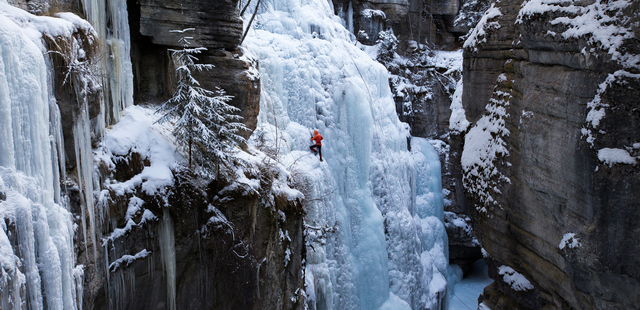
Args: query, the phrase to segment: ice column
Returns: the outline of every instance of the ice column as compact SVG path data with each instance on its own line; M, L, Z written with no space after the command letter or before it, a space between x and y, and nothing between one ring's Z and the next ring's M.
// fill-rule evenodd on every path
M176 267L175 250L174 229L173 222L168 209L165 207L163 210L163 215L159 229L159 240L162 264L165 273L165 277L167 288L167 301L169 310L176 310Z

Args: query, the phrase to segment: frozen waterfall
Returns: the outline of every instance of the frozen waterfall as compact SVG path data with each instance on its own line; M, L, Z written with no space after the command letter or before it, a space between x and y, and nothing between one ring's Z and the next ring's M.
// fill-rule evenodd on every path
M309 184L306 194L308 244L306 276L309 309L421 309L438 307L444 300L448 262L446 235L442 219L442 202L438 159L427 140L412 139L413 152L408 151L409 128L398 120L390 90L387 70L359 49L343 20L334 15L330 0L263 0L243 46L250 56L259 59L262 93L258 127L250 139L256 144L273 146L280 161L292 170L303 175ZM315 128L324 136L322 162L309 151L309 140ZM246 16L247 22L253 12L253 3Z
M57 35L72 31L74 27L71 22L54 18L36 17L10 6L3 1L0 8L5 14L0 14L0 267L0 309L77 309L81 307L81 281L77 281L81 273L81 266L76 267L73 240L74 229L71 214L61 204L59 184L61 156L60 117L48 83L48 60L43 56L42 31L50 31ZM7 16L19 16L15 21Z

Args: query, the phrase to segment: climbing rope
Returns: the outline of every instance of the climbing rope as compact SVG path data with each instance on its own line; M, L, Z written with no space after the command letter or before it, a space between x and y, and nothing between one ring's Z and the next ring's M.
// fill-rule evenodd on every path
M453 287L451 291L451 292L464 306L470 310L474 310L472 308L467 305L464 301L457 296L453 290Z

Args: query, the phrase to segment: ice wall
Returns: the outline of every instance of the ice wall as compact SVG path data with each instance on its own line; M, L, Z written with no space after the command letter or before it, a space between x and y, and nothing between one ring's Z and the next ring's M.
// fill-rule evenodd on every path
M59 184L60 170L61 131L59 114L49 86L47 59L43 55L42 32L52 35L70 35L75 26L70 22L54 18L36 17L10 6L4 1L0 1L0 86L0 293L0 309L77 309L81 306L78 294L81 290L81 282L76 268L73 241L73 225L71 215L61 203Z
M303 175L307 184L306 198L308 246L306 277L308 302L311 309L418 309L437 307L444 294L446 265L446 237L442 223L442 202L437 206L435 194L427 201L428 192L441 190L421 188L429 182L420 181L428 166L417 163L414 157L418 156L428 162L424 153L411 154L407 149L408 127L398 120L389 87L388 74L384 67L370 58L351 41L352 35L333 12L330 1L316 0L275 0L261 2L258 14L244 44L247 51L259 59L262 91L258 127L251 138L251 142L266 150L275 149L279 160L296 173ZM326 161L322 162L307 149L313 129L318 129L324 137L322 152ZM244 16L248 22L254 6Z

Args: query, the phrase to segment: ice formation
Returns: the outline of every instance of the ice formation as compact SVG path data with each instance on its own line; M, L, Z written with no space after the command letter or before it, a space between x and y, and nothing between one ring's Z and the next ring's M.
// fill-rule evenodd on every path
M59 18L37 17L15 8L2 1L0 9L4 14L0 14L0 260L0 309L22 309L27 306L31 309L76 309L80 308L82 288L77 278L81 276L76 265L73 241L74 228L71 216L60 197L59 183L61 158L60 117L49 84L47 60L44 56L43 33L54 36L70 34L76 26L72 23Z
M130 33L128 21L127 0L82 0L83 7L88 20L95 28L99 38L106 44L104 53L109 57L102 57L102 66L106 72L104 80L105 100L101 107L101 114L98 118L98 122L106 122L95 127L99 134L104 128L104 124L110 125L118 122L124 109L133 105L133 74L130 53Z
M255 145L262 144L275 148L279 162L305 177L309 185L306 193L310 247L307 256L306 278L308 303L311 309L414 309L434 307L444 299L447 269L446 236L442 220L442 203L441 190L434 191L426 179L439 181L439 168L431 169L438 156L427 155L431 147L428 142L413 139L417 151L410 153L407 149L408 127L398 120L385 68L354 45L353 36L344 26L352 19L346 15L345 21L334 15L330 2L318 0L308 1L289 0L285 1L263 1L244 45L247 52L259 59L261 82L263 88L258 126L251 139ZM322 151L325 162L320 162L308 149L312 130L317 128L325 138ZM253 10L248 10L246 18L250 18Z

